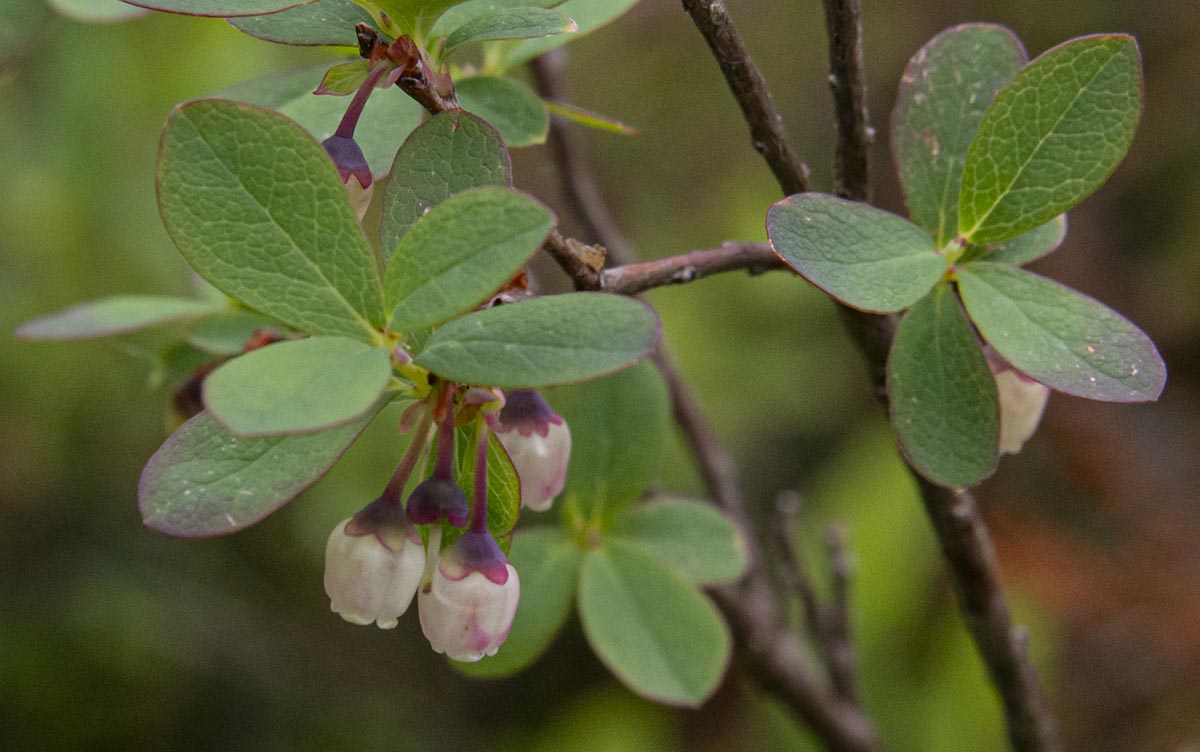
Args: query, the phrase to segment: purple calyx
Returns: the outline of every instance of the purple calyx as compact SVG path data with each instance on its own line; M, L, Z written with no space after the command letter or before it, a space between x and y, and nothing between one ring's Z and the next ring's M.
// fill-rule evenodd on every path
M434 524L444 518L455 527L463 527L467 524L469 505L465 494L455 482L444 478L432 477L419 484L410 495L407 502L408 519L415 524Z
M480 572L490 581L498 585L504 585L509 579L508 561L494 538L487 532L468 531L462 534L456 541L443 551L439 559L438 568L442 575L452 581L462 580L473 572Z
M548 436L550 425L562 425L564 421L535 390L512 390L505 393L505 403L494 429L497 433L506 433L514 430L523 436L529 436L535 433L542 437Z
M390 550L397 551L397 541L405 538L414 543L421 544L421 538L412 527L403 507L385 494L369 504L352 517L346 524L344 529L346 534L353 537L374 535L380 543Z
M344 184L352 177L358 181L359 185L363 188L369 187L373 181L372 173L361 149L353 137L334 135L324 141L322 145L336 166L339 176Z

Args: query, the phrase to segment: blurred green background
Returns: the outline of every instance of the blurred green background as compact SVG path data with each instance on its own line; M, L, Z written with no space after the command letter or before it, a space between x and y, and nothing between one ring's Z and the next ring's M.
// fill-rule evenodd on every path
M383 421L314 489L252 530L217 541L177 541L142 528L135 503L139 468L165 436L166 390L147 387L148 364L137 354L154 336L113 343L30 344L6 337L18 322L74 302L121 292L187 292L189 272L159 223L153 190L155 151L161 123L174 104L262 74L327 59L329 52L275 46L243 36L222 22L155 15L109 27L52 19L29 40L32 51L0 77L0 359L0 725L5 750L339 750L344 749L763 750L816 748L786 711L761 697L736 666L717 695L697 712L656 707L626 692L589 653L574 620L542 661L515 679L487 682L464 680L429 650L412 617L392 633L347 625L330 612L321 584L322 552L330 528L377 494L401 450ZM1069 748L1096 752L1195 749L1200 742L1200 450L1199 268L1194 238L1200 235L1200 9L1193 1L867 0L864 22L872 117L880 135L872 156L876 202L903 210L887 149L887 119L905 60L931 36L951 24L983 19L1011 25L1034 54L1069 37L1100 31L1131 31L1141 42L1146 68L1146 111L1131 154L1106 187L1074 211L1066 246L1034 267L1125 312L1160 344L1171 373L1157 405L1117 406L1055 396L1038 436L979 490L1007 584L1032 640ZM733 453L760 517L782 489L798 489L806 501L800 534L815 544L826 519L846 522L859 566L853 605L866 702L893 750L1003 750L1000 712L960 621L937 551L881 413L869 400L864 371L825 298L795 277L774 273L755 278L735 273L652 293L670 342ZM584 131L587 157L640 258L652 258L734 239L763 240L765 208L779 196L705 47L677 2L646 0L617 23L568 47L571 100L637 126L637 138ZM829 189L833 134L820 3L730 0L730 11L774 90L795 146L813 167L815 187ZM546 150L533 147L514 156L517 184L555 205L569 232L573 226ZM689 458L675 448L664 485L673 491L700 491ZM537 269L545 289L563 282L548 264Z

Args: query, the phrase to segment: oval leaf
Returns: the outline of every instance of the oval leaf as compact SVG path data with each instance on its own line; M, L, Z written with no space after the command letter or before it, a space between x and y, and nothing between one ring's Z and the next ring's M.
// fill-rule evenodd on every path
M223 90L221 96L273 109L294 120L321 142L333 135L346 109L346 101L338 97L314 94L329 67L328 62L298 70L269 75ZM423 110L419 104L399 91L389 90L374 93L368 101L355 131L355 137L375 177L384 177L395 156L398 143L422 121Z
M170 322L202 316L227 307L224 300L217 301L144 295L131 295L106 298L79 304L27 322L16 329L14 335L17 339L38 340L77 340L98 338L135 331Z
M225 293L304 332L349 336L373 342L383 321L382 291L376 265L335 168L323 148L298 125L280 114L244 104L220 100L199 100L174 109L161 139L158 180L160 212L174 243L200 275Z
M509 635L495 656L473 663L454 663L455 668L467 675L482 678L509 677L530 665L543 654L568 618L575 595L583 552L560 527L541 527L522 531L513 537L509 560L519 573L521 584L521 598Z
M460 105L466 110L477 115L497 129L509 147L520 147L543 143L548 133L548 113L540 98L526 85L510 79L487 76L473 76L456 81L456 89Z
M313 0L121 0L129 4L143 8L179 14L208 17L226 17L249 16L272 13L313 2Z
M1022 266L1051 253L1061 245L1067 232L1067 222L1066 215L1060 215L1050 221L1006 241L984 252L982 258L987 261Z
M318 431L357 420L374 408L392 375L388 352L351 339L339 337L313 337L263 347L226 363L209 375L203 382L203 399L208 411L227 429L240 436L255 436Z
M381 249L386 264L400 239L424 213L453 195L474 187L511 185L511 165L508 153L497 131L481 119L461 111L452 111L439 114L413 131L396 154L382 202Z
M692 585L655 558L630 545L615 541L603 548L586 552L580 577L579 612L586 637L599 658L634 692L657 702L692 707L699 706L717 688L731 657L729 630L711 602Z
M518 7L498 10L471 20L456 29L446 37L445 49L447 53L462 45L489 40L537 38L578 31L578 27L573 20L557 11L538 7Z
M354 94L365 83L370 71L370 63L364 60L336 64L327 70L320 84L313 93L320 95L343 96Z
M1166 367L1150 338L1131 322L1092 298L1033 273L1007 265L973 261L958 272L958 286L969 314L985 339L1015 367L1033 379L1059 391L1099 401L1134 402L1157 400L1165 383Z
M773 205L767 214L767 228L772 248L783 261L807 280L845 304L861 310L882 313L894 312L907 307L926 294L948 269L945 259L936 252L933 239L922 229L900 217L867 205L819 193L804 193L791 196Z
M985 116L969 152L963 172L959 217L960 233L975 245L1004 241L1045 222L1079 203L1102 185L1123 158L1130 145L1141 110L1141 63L1137 44L1131 36L1115 34L1084 37L1053 48L1025 67L1015 79L1000 91Z
M554 223L553 217L545 207L525 195L509 189L488 187L471 189L448 198L419 219L402 238L390 260L385 279L386 299L393 308L389 327L394 331L412 331L437 324L484 301L521 269L542 244Z
M469 314L438 328L414 362L442 377L459 383L514 388L533 388L590 379L620 370L647 356L657 343L660 333L659 319L652 309L636 300L598 293L571 293L523 301Z
M931 294L912 306L899 325L888 360L887 380L892 423L903 452L915 469L932 482L954 488L970 487L991 474L997 464L1000 424L997 387L983 352L949 285L939 285Z
M986 110L998 90L1015 76L1028 58L1018 38L1006 27L989 24L965 24L942 31L921 48L909 61L902 77L891 121L891 140L895 161L912 221L931 232L939 249L955 238L958 231L958 201L963 168L968 150Z
M313 46L324 45L356 47L358 43L355 28L360 22L374 27L375 23L368 12L351 0L317 0L310 3L272 14L229 19L229 23L240 31L262 40L284 44Z
M198 414L176 430L149 460L141 475L138 492L140 511L146 526L166 534L183 537L208 537L232 533L254 524L302 492L322 477L350 446L374 416L375 411L353 423L317 434L249 438L235 437L206 413Z
M644 362L626 370L588 383L563 386L547 391L545 396L567 422L574 446L587 449L575 452L570 462L564 491L569 515L579 518L580 523L600 520L606 524L618 518L629 505L642 497L661 477L666 448L671 440L670 400L665 384L653 364Z
M733 523L709 503L676 498L653 500L637 507L614 528L610 539L628 543L661 561L691 582L702 585L733 582L742 576L748 563L744 539Z

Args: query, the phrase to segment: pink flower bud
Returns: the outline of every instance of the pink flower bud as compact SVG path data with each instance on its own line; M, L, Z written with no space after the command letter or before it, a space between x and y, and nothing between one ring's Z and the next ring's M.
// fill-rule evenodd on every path
M360 221L365 214L370 203L374 187L372 174L361 149L353 138L334 135L322 143L337 169L339 176L345 186L348 200Z
M327 543L324 582L326 591L331 600L331 609L351 623L365 625L376 622L381 629L393 629L410 604L420 583L425 563L425 552L420 538L403 517L403 510L394 504L388 505L381 500L370 505L357 515L337 524Z
M521 481L521 505L537 511L546 511L565 485L571 446L570 432L563 418L556 413L537 392L530 390L514 390L506 393L506 401L493 431L507 452Z
M520 590L518 574L507 560L489 533L468 531L443 552L430 581L418 594L419 620L433 650L457 661L473 662L495 654L508 635L516 612Z
M1025 443L1035 432L1039 424L1051 391L1047 387L1029 378L1013 368L989 347L986 352L989 364L996 381L999 399L1001 427L999 449L1001 453L1015 454L1021 451Z

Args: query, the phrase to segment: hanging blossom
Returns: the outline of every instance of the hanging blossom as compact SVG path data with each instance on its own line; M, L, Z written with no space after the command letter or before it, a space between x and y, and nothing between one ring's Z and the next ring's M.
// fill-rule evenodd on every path
M521 505L537 511L546 511L565 485L571 446L571 435L565 420L554 411L535 390L513 390L505 393L505 403L494 428L497 437L507 452L521 481Z
M487 529L487 423L481 420L478 426L473 502L469 529L438 556L418 594L419 618L423 632L434 650L458 661L472 662L495 654L508 635L516 612L520 591L519 576Z
M985 350L989 366L996 381L1000 408L1000 453L1018 454L1035 432L1040 422L1050 394L1049 388L1027 376L1014 368L989 345Z

